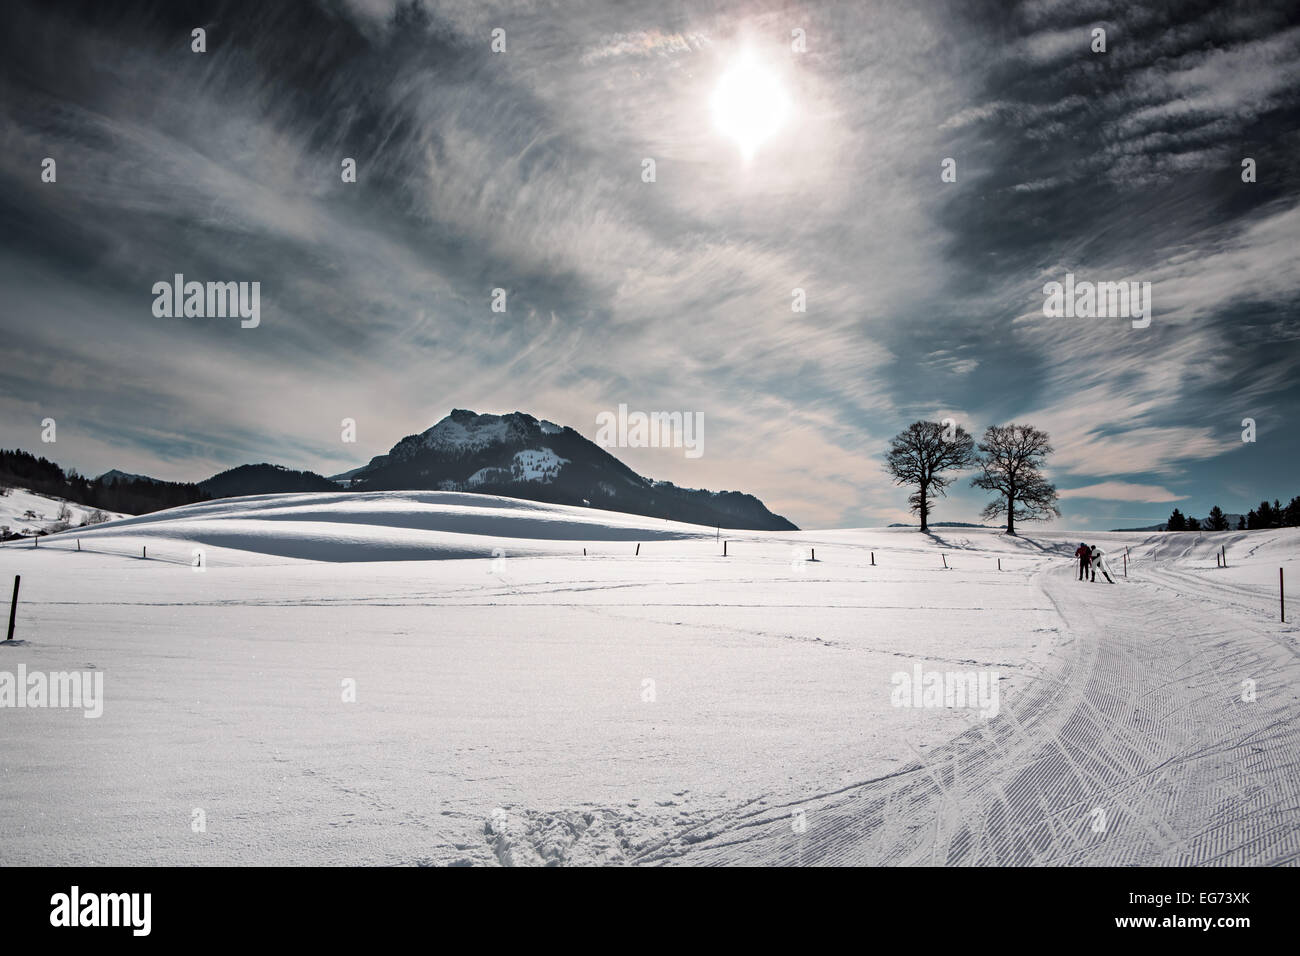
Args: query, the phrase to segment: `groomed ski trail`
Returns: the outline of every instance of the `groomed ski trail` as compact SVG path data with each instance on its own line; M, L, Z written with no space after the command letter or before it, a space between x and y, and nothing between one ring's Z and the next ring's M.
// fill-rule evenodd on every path
M1037 582L1057 608L1070 636L1054 665L987 722L975 720L970 730L895 774L782 806L744 807L677 836L634 861L642 864L923 865L1294 865L1300 857L1300 667L1289 630L1206 586L1190 591L1186 577L1153 569L1113 584L1077 582L1073 563L1038 573ZM1248 699L1246 680L1254 682L1255 701Z

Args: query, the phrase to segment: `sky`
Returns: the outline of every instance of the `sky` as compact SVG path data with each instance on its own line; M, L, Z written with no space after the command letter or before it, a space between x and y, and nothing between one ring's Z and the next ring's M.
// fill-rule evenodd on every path
M596 438L598 415L619 408L704 415L703 455L689 459L682 448L610 448L639 473L685 486L747 491L805 529L916 521L882 465L889 438L917 419L952 419L978 437L989 424L1033 423L1053 439L1046 472L1061 493L1059 528L1101 529L1155 524L1176 507L1195 516L1300 494L1300 321L1300 8L1291 3L928 2L393 2L389 0L110 3L8 2L0 45L0 447L20 447L91 475L111 469L195 481L240 463L266 461L332 474L359 465L459 408L498 413L521 410ZM180 273L188 280L259 282L261 319L155 316L153 286ZM1151 282L1151 319L1045 316L1045 283L1077 280ZM713 94L740 62L754 70L779 126L747 155ZM974 521L987 497L962 476L931 520ZM342 419L356 421L356 442L343 441ZM55 442L42 442L43 420L56 420ZM204 29L206 52L193 51L193 29Z

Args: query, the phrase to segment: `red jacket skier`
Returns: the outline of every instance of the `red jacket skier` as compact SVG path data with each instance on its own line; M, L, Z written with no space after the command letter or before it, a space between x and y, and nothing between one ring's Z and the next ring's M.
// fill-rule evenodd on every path
M1085 580L1088 574L1091 561L1091 550L1088 545L1081 543L1075 552L1075 556L1079 559L1079 580Z

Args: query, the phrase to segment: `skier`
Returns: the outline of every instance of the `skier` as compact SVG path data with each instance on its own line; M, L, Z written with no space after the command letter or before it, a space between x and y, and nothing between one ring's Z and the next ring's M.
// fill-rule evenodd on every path
M1098 568L1101 570L1107 582L1114 584L1115 582L1112 577L1113 570L1110 566L1106 558L1106 554L1094 545L1091 550L1091 555L1092 575L1091 580L1095 583L1095 576Z
M1087 576L1091 559L1091 550L1085 543L1081 543L1075 552L1075 556L1079 559L1079 580L1083 581Z

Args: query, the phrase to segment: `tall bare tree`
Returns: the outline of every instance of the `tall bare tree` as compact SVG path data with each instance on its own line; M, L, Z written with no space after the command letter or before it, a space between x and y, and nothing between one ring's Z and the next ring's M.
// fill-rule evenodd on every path
M1028 425L1011 424L1004 426L989 426L978 446L981 456L978 460L982 473L972 480L974 486L999 493L999 497L983 508L982 517L989 520L1005 513L1007 517L1007 533L1014 536L1016 520L1040 520L1060 516L1056 488L1041 475L1040 470L1047 456L1053 452L1047 433Z
M887 466L897 485L913 485L916 489L909 498L911 510L919 514L922 532L928 532L928 519L936 494L946 496L946 488L953 479L943 473L970 467L975 462L973 438L960 426L946 427L940 422L917 421L893 438L886 459Z

